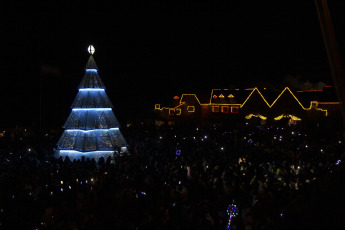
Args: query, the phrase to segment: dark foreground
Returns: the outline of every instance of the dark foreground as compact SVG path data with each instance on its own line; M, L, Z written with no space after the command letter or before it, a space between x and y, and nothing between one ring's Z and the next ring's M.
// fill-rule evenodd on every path
M345 192L344 147L341 134L331 130L322 130L316 127L306 129L299 126L263 126L244 123L235 127L224 127L214 125L181 127L150 127L138 126L124 127L123 132L130 146L131 155L117 156L114 161L107 159L97 163L93 160L72 161L52 158L52 149L57 140L48 135L40 140L30 137L1 138L0 212L1 229L178 229L226 229L228 221L226 209L229 204L236 204L239 208L239 215L231 222L231 229L332 229L336 226L345 226Z

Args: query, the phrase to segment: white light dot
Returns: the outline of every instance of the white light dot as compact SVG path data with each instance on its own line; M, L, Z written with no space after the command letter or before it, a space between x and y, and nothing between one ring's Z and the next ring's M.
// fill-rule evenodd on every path
M88 51L92 56L95 51L95 48L91 45L89 45L88 50Z

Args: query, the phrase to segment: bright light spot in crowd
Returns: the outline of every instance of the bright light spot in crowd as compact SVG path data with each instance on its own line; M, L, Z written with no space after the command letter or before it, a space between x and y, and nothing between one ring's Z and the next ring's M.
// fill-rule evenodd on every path
M221 150L224 150L223 146L222 148L221 146Z
M319 151L323 152L323 149L322 149Z
M31 150L32 149L28 148L28 151L31 152Z
M63 185L63 181L60 181L60 184Z
M341 162L341 160L337 160L336 165L339 165Z
M59 189L62 191L60 192L63 192L63 188Z
M71 190L71 186L68 186L69 190Z
M308 145L306 145L305 148L308 148Z
M204 136L205 139L207 139L207 136Z
M94 54L95 50L95 48L91 45L89 45L88 47L88 51L92 56Z

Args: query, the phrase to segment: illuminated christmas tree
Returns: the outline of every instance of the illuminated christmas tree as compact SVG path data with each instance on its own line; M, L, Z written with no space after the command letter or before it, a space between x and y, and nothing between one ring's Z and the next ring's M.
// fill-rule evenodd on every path
M93 57L93 54L95 50L93 46L89 46L88 49L90 57L85 68L85 74L79 86L79 91L71 107L73 109L64 125L65 129L57 144L57 155L64 157L68 156L71 159L79 159L83 156L90 158L98 159L101 157L107 158L109 156L113 156L115 152L126 149L127 144L119 129L119 124L112 110L113 106L105 92L105 87L98 74L98 68Z

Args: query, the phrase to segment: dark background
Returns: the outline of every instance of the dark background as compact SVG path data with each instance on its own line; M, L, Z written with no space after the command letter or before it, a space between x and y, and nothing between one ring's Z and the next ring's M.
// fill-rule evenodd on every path
M145 118L153 109L155 103L167 103L174 96L183 93L209 94L212 88L227 88L245 84L251 87L263 81L278 86L288 74L302 83L308 80L313 83L320 81L333 85L314 2L314 1L131 1L121 0L105 3L79 1L75 3L66 2L26 3L3 4L1 15L1 34L5 41L2 45L1 78L1 128L12 127L17 124L26 125L38 125L41 116L45 128L61 127L67 118L80 81L84 73L84 68L88 59L87 46L92 43L96 49L94 56L99 68L99 73L107 88L107 93L114 106L115 115L123 122L136 118ZM341 57L345 58L345 35L344 31L345 9L342 1L329 1L329 6L338 43Z

